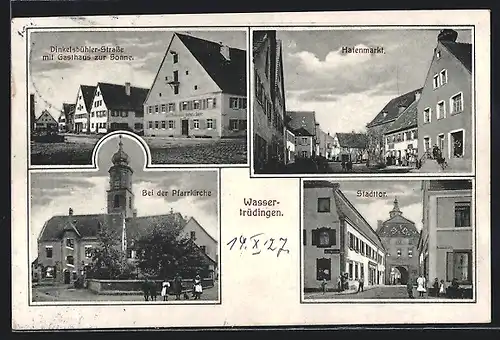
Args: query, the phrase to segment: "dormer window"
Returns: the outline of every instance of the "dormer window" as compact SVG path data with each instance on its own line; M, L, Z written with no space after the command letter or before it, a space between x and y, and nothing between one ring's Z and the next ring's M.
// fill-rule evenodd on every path
M384 119L387 115L387 112L385 111L382 112Z
M436 52L436 59L440 59L441 57L441 53L438 49Z

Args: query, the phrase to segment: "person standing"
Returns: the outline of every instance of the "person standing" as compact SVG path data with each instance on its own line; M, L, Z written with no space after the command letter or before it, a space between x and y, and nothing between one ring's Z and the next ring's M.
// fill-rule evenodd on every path
M180 300L180 296L182 291L182 280L179 274L177 273L174 279L173 286L174 293L176 296L176 300Z
M194 285L193 289L194 293L194 300L199 300L201 296L203 290L202 287L202 283L200 275L196 275L195 279L194 280Z
M444 280L441 280L440 283L438 296L441 297L441 298L446 296L446 289Z
M157 301L157 290L156 283L153 279L151 282L150 280L150 289L151 301Z
M327 282L325 278L324 277L321 283L321 285L323 296L326 292L326 288Z
M357 292L359 293L360 291L363 292L364 290L364 277L362 276L360 276L358 280L358 288Z
M408 295L409 298L412 299L414 298L413 293L413 283L411 278L409 278L406 286Z
M439 293L439 282L438 278L435 278L432 289L432 296L437 297L438 297Z
M417 280L417 290L419 293L419 297L423 297L425 292L426 292L426 280L422 273Z
M149 285L149 281L147 277L146 277L142 284L142 288L145 302L146 301L149 301L149 294L150 290Z
M167 301L168 299L168 290L170 286L170 283L166 280L164 280L164 282L162 284L161 296L163 297L163 301Z

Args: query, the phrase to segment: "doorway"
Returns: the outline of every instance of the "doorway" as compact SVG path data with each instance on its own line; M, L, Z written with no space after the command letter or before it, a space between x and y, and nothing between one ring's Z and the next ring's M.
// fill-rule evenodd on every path
M401 266L395 266L391 272L391 280L393 285L405 285L408 283L409 275L408 271L405 267Z
M181 121L181 134L184 136L188 136L189 132L189 121L186 119Z
M70 272L67 270L65 270L64 273L64 283L66 284L70 284Z

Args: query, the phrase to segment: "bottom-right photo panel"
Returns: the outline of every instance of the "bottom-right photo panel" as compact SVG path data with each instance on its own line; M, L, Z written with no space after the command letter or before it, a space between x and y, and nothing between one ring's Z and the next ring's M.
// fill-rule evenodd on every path
M373 300L387 300L391 302L475 302L476 295L475 238L475 195L473 179L464 178L442 179L405 179L373 178L362 180L341 179L314 179L301 181L302 230L301 265L302 303L351 302L376 302Z

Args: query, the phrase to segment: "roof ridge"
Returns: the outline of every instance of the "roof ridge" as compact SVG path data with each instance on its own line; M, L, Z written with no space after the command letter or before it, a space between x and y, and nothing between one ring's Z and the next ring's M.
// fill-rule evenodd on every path
M184 33L175 32L173 33L179 35L177 36L182 36L199 40L215 44L220 46L222 42L216 42L216 41L198 37L193 35ZM231 49L240 50L238 51L246 52L246 50L230 46L226 44L222 44L222 45L227 46Z

